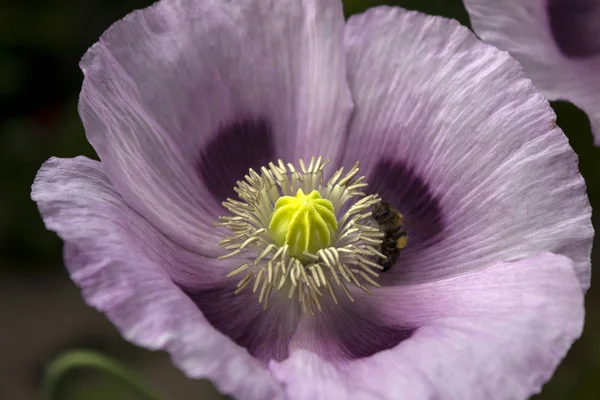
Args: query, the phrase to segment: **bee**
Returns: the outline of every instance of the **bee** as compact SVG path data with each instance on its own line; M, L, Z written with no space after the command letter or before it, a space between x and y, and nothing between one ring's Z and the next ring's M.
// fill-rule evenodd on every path
M378 258L377 263L382 266L384 272L390 269L397 261L399 257L401 249L407 246L407 234L402 229L403 216L400 212L393 208L387 203L382 201L374 206L372 212L372 216L379 226L379 228L384 234L380 250L387 258Z

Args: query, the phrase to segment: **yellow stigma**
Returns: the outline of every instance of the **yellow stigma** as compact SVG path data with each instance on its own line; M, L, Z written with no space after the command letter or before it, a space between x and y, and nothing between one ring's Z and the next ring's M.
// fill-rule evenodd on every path
M315 255L319 250L329 247L333 240L337 230L337 222L332 202L322 198L316 189L307 195L299 188L295 196L282 196L276 202L269 226L270 235L276 245L282 246L286 243L289 247L290 255L302 261L309 261L303 254L304 250Z

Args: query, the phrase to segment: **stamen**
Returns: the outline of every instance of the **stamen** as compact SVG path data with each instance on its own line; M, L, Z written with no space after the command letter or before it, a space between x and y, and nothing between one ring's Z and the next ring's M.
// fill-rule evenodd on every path
M232 215L219 218L215 225L227 227L232 233L218 243L230 252L218 258L222 260L234 257L243 261L241 265L228 273L227 278L245 273L237 285L236 293L240 293L252 283L251 291L258 294L258 300L265 308L279 292L291 299L296 298L303 312L312 314L323 309L322 303L325 290L335 305L340 303L335 290L341 290L351 302L355 301L347 285L351 285L368 293L371 287L381 286L375 281L383 267L373 260L386 258L380 249L384 233L372 222L371 209L381 201L377 195L367 195L360 190L368 186L364 177L358 175L360 166L357 162L345 175L342 167L324 182L323 170L331 161L313 157L307 164L301 159L297 170L292 164L278 160L262 167L257 171L250 169L244 180L238 182L235 190L240 200L227 199L223 204Z
M247 264L244 264L235 269L225 276L229 277L228 278L233 276L246 270L250 267L250 264L246 263Z
M332 286L330 285L328 285L327 288L328 288L328 292L330 295L332 299L336 305L339 304L338 301L337 296L336 296Z

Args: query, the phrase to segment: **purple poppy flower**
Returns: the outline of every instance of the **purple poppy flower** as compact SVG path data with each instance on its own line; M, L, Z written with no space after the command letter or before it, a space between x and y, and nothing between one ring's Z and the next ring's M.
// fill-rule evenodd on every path
M104 312L128 340L150 349L165 349L189 377L211 379L221 391L246 399L395 399L520 399L540 390L583 328L583 295L590 283L591 211L576 159L547 102L507 54L481 42L458 22L395 8L375 8L344 23L340 0L164 0L113 25L82 59L84 80L79 109L88 137L102 162L81 158L48 160L37 174L32 193L47 226L65 240L64 261L88 303ZM409 242L389 271L381 271L382 261L394 255L380 244L404 230ZM388 212L389 224L371 214L382 199L403 214L402 224Z
M465 5L470 15L474 30L482 39L508 52L522 64L527 75L549 100L569 100L586 112L590 120L595 139L595 144L600 146L600 1L596 0L464 0Z

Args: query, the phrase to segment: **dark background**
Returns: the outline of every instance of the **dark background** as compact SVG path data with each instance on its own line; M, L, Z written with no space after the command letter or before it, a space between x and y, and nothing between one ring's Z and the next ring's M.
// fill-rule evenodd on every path
M77 289L69 280L61 260L61 242L54 234L46 231L35 205L29 198L30 186L39 167L50 156L71 157L81 154L97 159L85 136L75 107L83 76L78 67L79 59L109 25L133 10L152 4L151 0L3 0L0 6L0 400L26 400L39 398L40 384L45 365L64 350L74 348L92 348L114 356L140 373L152 386L169 399L197 398L202 399L221 398L209 382L188 380L171 365L166 354L139 349L122 340L115 328L99 313L85 305ZM591 311L600 303L600 291L592 287L586 296L587 314L585 331L538 399L595 399L600 390L600 318ZM588 118L578 109L567 102L555 102L553 106L558 115L558 124L569 137L571 144L580 157L580 169L587 183L590 200L594 209L600 200L600 149L593 147ZM132 399L132 395L119 383L100 374L76 373L68 374L62 386L61 399ZM347 16L378 4L398 5L456 19L469 26L468 16L460 0L345 0ZM598 227L598 218L595 212L593 224ZM596 264L598 256L595 250L593 258Z

